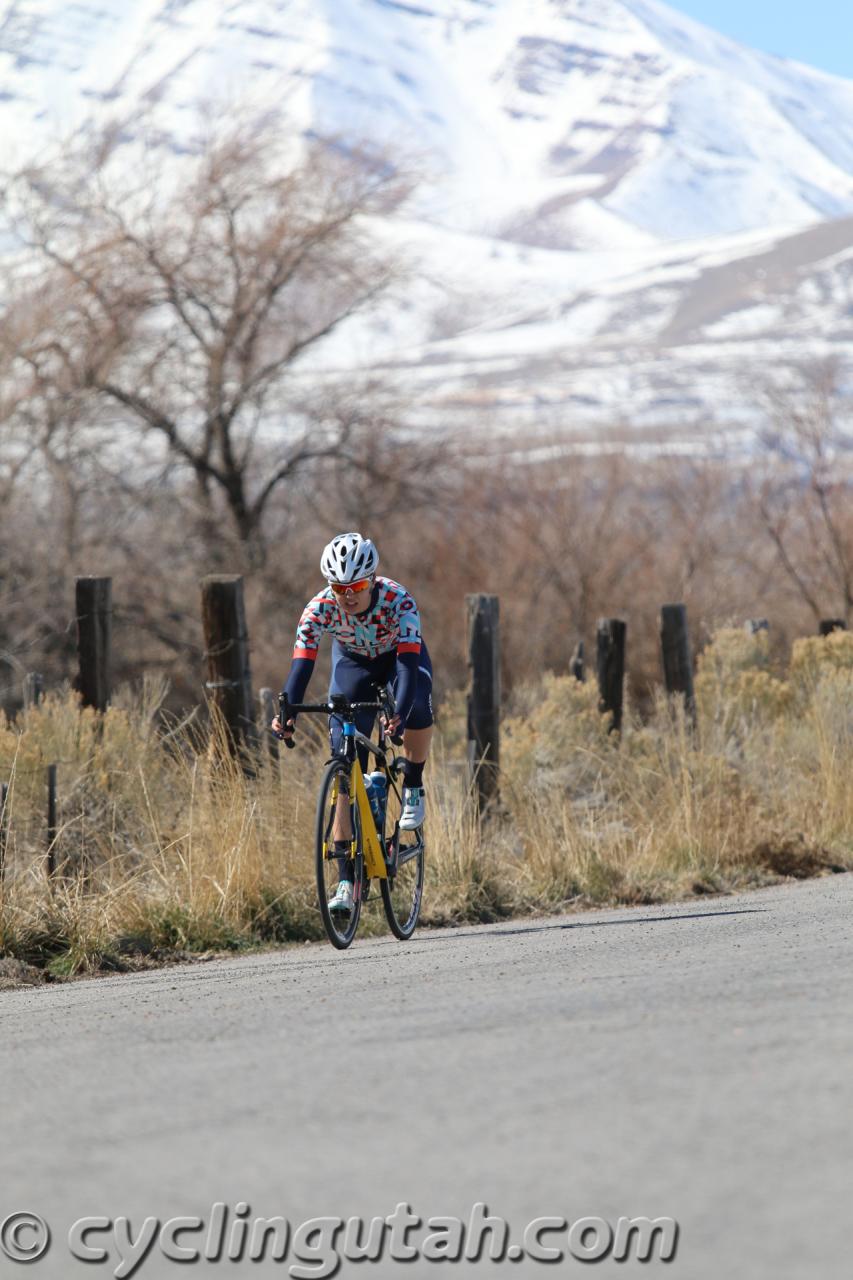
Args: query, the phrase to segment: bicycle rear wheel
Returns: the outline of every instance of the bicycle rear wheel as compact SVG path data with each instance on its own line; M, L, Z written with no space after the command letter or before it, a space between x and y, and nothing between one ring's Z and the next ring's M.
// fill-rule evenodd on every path
M362 900L363 862L360 833L354 806L350 805L350 818L355 836L356 852L353 871L353 903L351 911L344 913L330 910L329 901L334 897L340 877L339 860L333 849L333 826L339 795L349 796L350 766L346 761L332 760L326 767L321 784L317 807L315 857L317 887L320 909L326 931L332 945L339 949L345 949L351 944L358 926Z
M402 808L401 798L389 787L384 823L385 843L389 863L388 878L380 880L381 893L386 917L391 930L398 939L405 940L412 936L419 917L423 893L425 848L423 830L400 832L399 824Z

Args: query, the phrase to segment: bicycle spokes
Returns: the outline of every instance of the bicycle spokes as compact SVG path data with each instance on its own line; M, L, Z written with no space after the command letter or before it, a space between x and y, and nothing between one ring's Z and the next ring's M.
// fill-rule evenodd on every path
M380 881L386 916L391 929L398 938L407 939L414 930L419 915L423 888L424 866L424 843L422 830L414 832L400 832L399 823L402 813L402 799L395 787L389 793L385 827L388 879Z
M333 761L327 766L320 792L317 819L316 875L320 910L330 941L338 948L348 947L356 932L362 900L361 884L363 860L361 856L358 821L349 794L349 767L346 762Z

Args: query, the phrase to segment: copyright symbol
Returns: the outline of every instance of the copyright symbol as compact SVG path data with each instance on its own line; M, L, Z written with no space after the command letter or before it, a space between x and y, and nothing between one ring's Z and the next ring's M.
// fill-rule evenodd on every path
M20 1211L8 1215L0 1224L0 1249L5 1256L11 1260L24 1263L36 1261L46 1253L50 1244L50 1231L47 1223L39 1215L25 1211Z

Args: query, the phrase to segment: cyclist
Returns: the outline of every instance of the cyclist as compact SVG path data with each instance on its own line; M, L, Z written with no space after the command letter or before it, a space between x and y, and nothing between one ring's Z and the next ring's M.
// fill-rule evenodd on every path
M342 694L350 701L374 701L376 687L387 686L394 699L394 715L383 725L391 735L403 729L404 781L401 830L416 830L423 824L425 805L423 773L432 734L432 666L421 632L417 604L405 587L390 579L376 575L380 557L373 542L355 531L337 535L325 548L319 565L328 585L305 605L297 630L292 664L284 688L288 702L302 702L313 671L323 630L332 634L332 669L329 694ZM352 905L354 869L349 855L352 836L347 801L341 798L332 834L339 857L340 882L329 909L348 913ZM369 736L375 713L362 710L355 715L357 730ZM330 716L330 734L333 751L340 747L342 723L337 716ZM292 718L283 726L277 716L270 727L283 739L291 736L295 725ZM367 769L367 750L359 748L362 768Z

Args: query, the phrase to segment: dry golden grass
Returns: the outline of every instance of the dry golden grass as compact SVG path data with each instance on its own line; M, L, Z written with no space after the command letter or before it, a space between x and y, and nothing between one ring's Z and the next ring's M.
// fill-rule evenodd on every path
M582 905L661 901L694 893L726 891L853 864L853 633L797 642L787 672L772 674L764 636L723 630L702 657L697 677L698 731L662 697L645 723L628 713L621 739L608 733L592 687L553 675L517 692L503 726L501 803L484 822L475 816L464 760L461 699L447 702L429 771L428 852L424 923L458 923ZM157 962L177 955L322 937L314 890L313 833L316 787L326 750L322 735L304 726L300 752L283 753L280 763L263 753L251 778L224 755L199 716L179 724L162 723L163 687L147 683L138 694L123 694L103 718L79 709L73 695L52 696L0 731L0 778L8 780L6 873L0 901L0 953L46 967L56 975ZM47 878L45 766L59 762L59 828L53 851L59 874ZM365 931L384 927L376 904L362 916Z

